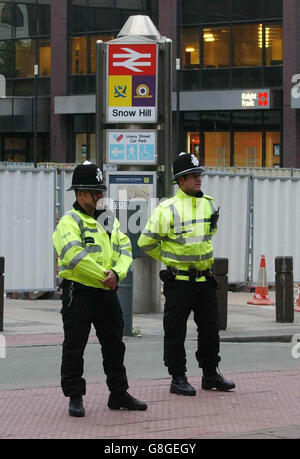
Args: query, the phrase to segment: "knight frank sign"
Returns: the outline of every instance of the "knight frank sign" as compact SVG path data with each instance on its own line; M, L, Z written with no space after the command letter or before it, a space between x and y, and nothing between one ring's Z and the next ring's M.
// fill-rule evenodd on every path
M157 110L156 106L157 90L157 44L108 44L107 63L108 74L107 85L107 123L129 123L133 122L144 123L152 123L157 121Z

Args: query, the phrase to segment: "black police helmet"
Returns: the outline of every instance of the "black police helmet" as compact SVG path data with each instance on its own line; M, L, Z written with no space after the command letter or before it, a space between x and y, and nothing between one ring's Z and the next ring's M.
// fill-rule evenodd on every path
M108 188L104 185L102 172L98 166L86 160L83 164L78 165L75 169L73 173L72 182L72 186L66 191L73 190L83 190L90 191L94 190L99 191L104 191Z
M177 183L177 179L181 176L182 176L193 173L200 173L206 170L202 167L200 167L198 160L193 154L183 152L179 154L179 155L175 160L173 164L173 179L172 183L175 184Z

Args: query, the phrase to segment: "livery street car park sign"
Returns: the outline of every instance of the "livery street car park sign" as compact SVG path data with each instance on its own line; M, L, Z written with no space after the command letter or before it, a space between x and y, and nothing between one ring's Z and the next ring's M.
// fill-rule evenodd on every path
M134 122L143 123L153 123L157 121L156 97L157 93L157 44L108 44L108 60L107 64L108 70L107 93L107 123L130 123Z
M106 130L107 140L106 145L108 146L107 151L107 163L114 164L156 164L157 155L156 150L156 130L142 130L138 131L132 130Z

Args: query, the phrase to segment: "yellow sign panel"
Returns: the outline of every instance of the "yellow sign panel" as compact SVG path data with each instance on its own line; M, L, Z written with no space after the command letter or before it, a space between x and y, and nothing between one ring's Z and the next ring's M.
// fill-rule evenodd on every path
M108 90L109 102L109 106L116 106L120 107L121 106L130 107L132 104L132 76L127 76L119 75L117 76L109 76L109 85Z

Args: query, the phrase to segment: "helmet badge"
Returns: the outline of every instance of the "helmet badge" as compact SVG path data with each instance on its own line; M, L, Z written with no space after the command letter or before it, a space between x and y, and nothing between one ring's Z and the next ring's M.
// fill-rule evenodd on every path
M99 181L97 182L102 182L103 180L103 176L101 171L100 168L97 168L96 179Z

